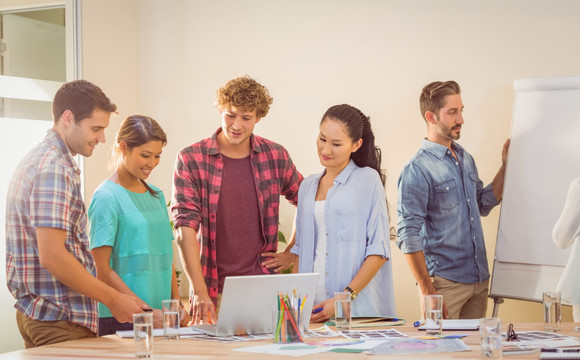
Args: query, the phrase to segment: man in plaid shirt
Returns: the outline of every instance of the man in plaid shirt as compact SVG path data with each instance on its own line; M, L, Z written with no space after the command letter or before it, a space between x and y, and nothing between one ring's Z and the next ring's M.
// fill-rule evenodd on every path
M178 153L174 173L173 195L171 208L179 247L187 276L193 288L192 309L192 322L199 323L215 321L225 277L232 275L254 275L278 272L291 266L294 256L288 252L277 254L278 215L280 195L284 195L289 202L296 205L299 185L303 178L296 169L287 151L280 145L253 134L254 127L268 112L273 100L265 87L246 75L232 80L216 92L215 104L222 117L221 127L211 137L186 147Z
M99 142L105 142L104 130L108 126L111 113L116 111L116 107L97 86L87 81L79 80L64 84L56 93L53 104L54 125L42 142L32 149L19 164L12 178L8 191L6 217L6 267L8 288L16 299L17 323L27 348L97 335L97 300L114 309L114 316L121 322L132 322L132 314L140 311L148 306L132 296L122 294L96 278L96 268L90 250L86 230L87 218L80 188L80 171L73 158L78 154L88 157Z

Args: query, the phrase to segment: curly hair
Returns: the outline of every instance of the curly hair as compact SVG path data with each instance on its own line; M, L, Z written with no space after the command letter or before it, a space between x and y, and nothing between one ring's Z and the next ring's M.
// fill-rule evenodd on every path
M251 111L256 110L256 116L259 118L266 116L273 101L266 87L262 85L247 75L236 78L229 81L222 87L218 89L215 95L214 102L217 109L221 111L228 110L232 107L244 111Z

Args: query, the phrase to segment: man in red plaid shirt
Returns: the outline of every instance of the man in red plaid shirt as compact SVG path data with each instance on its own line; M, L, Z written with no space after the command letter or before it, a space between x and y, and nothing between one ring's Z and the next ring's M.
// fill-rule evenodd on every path
M199 323L215 321L225 276L267 274L286 269L291 265L294 256L288 252L277 254L278 219L280 195L284 195L289 202L296 205L299 185L303 178L296 169L287 151L280 145L253 134L254 127L268 112L273 100L265 87L249 77L245 76L231 80L216 92L215 105L221 115L221 127L210 137L186 147L178 153L174 173L173 195L171 209L179 247L187 276L193 288L192 309L192 322Z

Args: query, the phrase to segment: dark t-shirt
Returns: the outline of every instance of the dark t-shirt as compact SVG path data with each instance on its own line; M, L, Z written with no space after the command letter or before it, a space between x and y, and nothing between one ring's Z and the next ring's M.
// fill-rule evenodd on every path
M229 158L221 154L224 165L216 217L217 230L216 237L216 255L218 271L218 292L222 292L225 277L232 275L250 275L265 274L260 266L261 258L260 253L265 241L262 230L256 190L249 157L238 159Z

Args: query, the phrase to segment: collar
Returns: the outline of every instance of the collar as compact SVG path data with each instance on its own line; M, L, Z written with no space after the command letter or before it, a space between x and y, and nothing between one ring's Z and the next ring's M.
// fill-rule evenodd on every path
M422 144L421 148L437 157L438 159L442 160L447 152L448 148L442 145L423 138L422 140ZM451 146L453 150L457 153L458 152L463 153L463 148L458 144L454 141L452 141Z
M345 184L348 180L350 176L358 167L354 162L353 160L350 160L349 164L340 172L334 180L334 184L335 183ZM317 181L319 182L321 177L326 173L326 168L324 171L320 173L317 177Z
M219 155L220 151L219 150L219 144L217 138L218 134L223 131L220 126L214 133L211 137L208 144L208 155ZM251 153L258 153L263 152L254 134L250 135Z
M72 168L74 172L78 175L80 175L80 170L70 151L66 145L64 141L54 129L49 129L45 138L46 141L58 149L58 153L63 157L67 165Z

